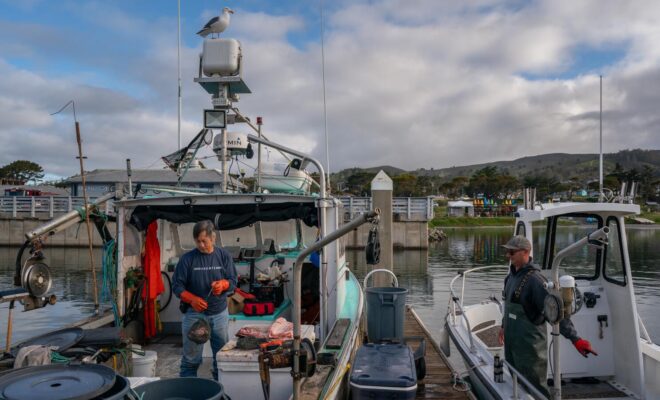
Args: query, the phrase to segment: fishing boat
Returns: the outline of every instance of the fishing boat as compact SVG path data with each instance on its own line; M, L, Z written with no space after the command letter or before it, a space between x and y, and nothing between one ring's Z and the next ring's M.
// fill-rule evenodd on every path
M527 195L524 207L517 210L513 235L524 235L532 244L532 257L547 278L550 295L546 298L544 316L547 322L548 379L552 399L660 399L660 347L652 341L637 310L625 225L626 218L639 214L640 208L631 201L632 196L621 196L616 201L592 203L563 203L537 204ZM484 273L505 275L509 267L485 266L463 271L451 281L449 306L445 324L446 346L450 337L461 355L475 390L481 399L546 398L525 380L521 373L504 360L504 349L498 339L504 309L499 293L469 304L464 300L480 286L477 277ZM581 338L589 340L599 356L582 357L573 347L570 341L559 335L559 322L563 316L569 316Z
M104 285L112 305L112 312L101 313L80 325L85 328L119 325L136 342L142 342L143 323L141 308L153 306L158 312L158 325L162 327L142 350L153 352L158 365L154 375L161 378L177 376L181 350L181 314L177 298L172 296L170 281L179 257L193 247L191 226L198 221L211 220L218 233L216 244L231 253L245 292L272 296L273 309L260 315L230 314L228 331L231 340L241 328L269 328L282 318L293 323L293 342L288 346L250 349L229 347L216 354L225 395L232 398L301 399L332 399L346 397L349 365L362 340L360 325L364 301L360 284L348 267L342 236L366 223L378 224L378 212L368 212L347 223L343 219L342 202L328 194L323 165L312 157L266 139L261 130L261 118L255 124L234 106L240 95L251 93L242 76L243 64L241 45L236 39L204 39L196 80L212 97L212 108L205 111L205 126L188 146L164 158L165 163L183 177L201 147L212 143L224 172L221 192L217 193L182 186L170 187L144 185L136 192L127 167L128 185L104 196L87 206L64 215L26 234L27 239L17 257L15 290L1 292L0 301L23 301L26 310L47 307L57 302L49 293L51 285L49 268L41 250L45 239L89 218L98 229L105 246L103 267ZM290 193L268 192L268 179L275 180L273 170L266 174L266 185L262 183L258 164L255 185L250 187L230 177L225 166L232 157L253 157L265 145L280 152L289 159L289 173L283 173L281 181L293 176L302 179ZM150 240L156 244L151 255L158 271L147 271L143 250ZM309 165L315 167L319 177L312 190L309 174L296 173ZM109 217L100 211L100 205L112 200L113 215ZM254 134L239 134L227 131L230 126L252 129ZM163 281L157 304L148 294ZM150 196L138 197L143 190L149 190ZM113 233L108 222L117 223Z

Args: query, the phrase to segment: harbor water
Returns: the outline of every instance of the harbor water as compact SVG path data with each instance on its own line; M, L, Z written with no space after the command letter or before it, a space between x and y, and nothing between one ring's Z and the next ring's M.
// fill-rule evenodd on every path
M481 265L506 265L505 251L499 246L506 242L511 234L511 228L449 228L444 230L448 236L446 240L431 245L428 250L394 252L394 271L398 277L400 285L409 289L407 303L412 304L429 329L436 335L442 328L448 302L448 286L451 279L459 272ZM13 314L13 343L37 334L62 327L82 318L92 315L94 310L93 287L90 270L88 248L47 248L45 252L54 279L53 292L59 297L56 305L29 312L22 312L22 306L18 304ZM656 343L660 343L660 314L656 311L660 305L660 246L660 229L656 227L633 226L628 228L629 247L638 309L652 338ZM465 302L483 299L491 295L500 297L505 269L501 273L477 272L468 279L472 282L479 282L466 295ZM0 289L13 288L14 261L18 249L13 247L0 247ZM360 251L347 251L347 258L352 268L361 279L367 271L364 253ZM8 303L0 304L0 347L4 348L7 325ZM100 266L101 250L96 248L94 253L99 282L101 282ZM572 235L571 227L562 227L559 235Z

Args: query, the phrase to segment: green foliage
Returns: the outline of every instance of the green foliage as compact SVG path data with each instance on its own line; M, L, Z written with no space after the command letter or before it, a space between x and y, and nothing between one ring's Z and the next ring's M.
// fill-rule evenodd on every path
M33 162L26 160L17 160L0 168L0 178L17 181L24 183L32 181L36 183L44 178L44 171L41 166Z
M505 173L500 173L497 166L487 166L476 171L469 180L468 191L474 195L478 194L482 194L487 198L493 198L503 196L505 196L519 188L519 181L514 177Z

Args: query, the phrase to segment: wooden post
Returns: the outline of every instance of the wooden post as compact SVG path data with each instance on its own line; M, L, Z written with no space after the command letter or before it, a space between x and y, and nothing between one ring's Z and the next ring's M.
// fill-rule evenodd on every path
M371 190L373 202L373 208L379 208L381 212L379 225L380 249L380 261L378 265L374 265L372 269L386 269L393 270L393 257L392 234L393 222L392 201L393 181L382 169L374 178L371 183ZM392 286L392 281L391 276L384 273L378 273L373 275L373 286L377 287Z
M36 215L36 209L35 211L36 204L35 199L32 195L30 198L30 214L33 219Z
M17 217L17 198L18 197L14 196L12 198L12 217L15 218Z
M52 218L54 217L54 198L55 197L51 196L49 198L49 218L53 219Z

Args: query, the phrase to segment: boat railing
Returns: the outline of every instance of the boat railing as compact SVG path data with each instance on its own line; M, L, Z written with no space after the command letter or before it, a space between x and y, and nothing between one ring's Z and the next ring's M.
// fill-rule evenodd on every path
M518 381L521 381L530 395L536 399L541 400L547 400L547 397L545 396L523 376L518 370L505 360L503 360L504 365L507 366L512 377L513 383L512 387L513 393L511 399L520 399L519 390L519 386Z
M463 301L465 293L465 283L467 276L473 272L490 269L505 268L505 266L499 265L491 265L489 266L483 266L474 268L459 272L451 281L449 286L450 292L450 296L448 310L451 314L452 323L455 323L457 314L462 316L465 322L467 327L470 349L472 353L476 352L470 322L466 314L463 309ZM460 296L457 296L454 287L454 283L461 277L461 289Z

